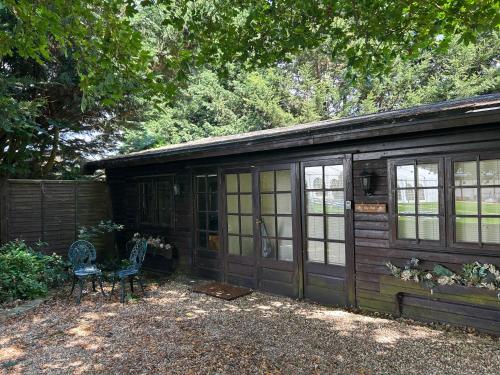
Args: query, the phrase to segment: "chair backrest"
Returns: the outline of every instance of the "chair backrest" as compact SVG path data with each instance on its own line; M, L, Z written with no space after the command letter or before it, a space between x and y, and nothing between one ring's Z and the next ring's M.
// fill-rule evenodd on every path
M131 265L130 267L138 270L141 268L143 261L144 260L147 248L147 241L144 239L139 239L137 240L136 240L134 245L131 251L129 260L130 260Z
M69 249L68 254L69 259L72 264L74 269L78 269L83 268L87 266L91 266L95 262L96 258L96 251L94 246L90 242L83 240L77 240L71 245Z

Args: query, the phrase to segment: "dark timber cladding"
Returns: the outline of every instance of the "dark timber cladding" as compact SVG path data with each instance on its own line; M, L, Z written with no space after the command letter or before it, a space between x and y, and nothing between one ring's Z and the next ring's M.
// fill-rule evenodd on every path
M87 163L87 172L105 168L111 192L115 220L126 224L123 242L135 232L165 236L175 247L182 265L203 276L281 294L337 305L351 306L429 321L471 326L500 336L500 301L497 290L441 285L432 292L416 283L393 278L386 266L387 261L402 267L411 257L419 258L421 269L432 269L437 263L458 272L463 264L477 262L500 265L500 94L495 94L398 111L203 140L125 155ZM369 190L361 182L366 173L371 176L372 185ZM165 216L166 206L172 215Z

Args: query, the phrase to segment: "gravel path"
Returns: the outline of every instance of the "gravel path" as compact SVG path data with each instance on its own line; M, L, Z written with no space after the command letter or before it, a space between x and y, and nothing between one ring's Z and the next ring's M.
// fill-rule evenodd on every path
M168 282L160 286L150 285L147 297L122 306L116 298L111 302L104 300L97 294L86 295L79 306L61 297L56 297L23 316L0 322L0 373L55 374L260 374L497 374L500 368L500 340L486 336L479 336L456 331L448 332L405 322L354 314L341 310L256 292L248 296L229 302L200 294L190 293L186 285L179 282Z

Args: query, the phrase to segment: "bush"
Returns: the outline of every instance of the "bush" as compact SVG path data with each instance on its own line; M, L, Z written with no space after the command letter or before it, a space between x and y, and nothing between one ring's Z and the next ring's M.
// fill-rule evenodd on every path
M50 288L56 287L62 283L67 279L68 275L67 270L69 265L61 257L55 254L50 256L34 250L21 240L16 240L5 244L0 249L0 302L6 302L18 299L30 299L45 296Z

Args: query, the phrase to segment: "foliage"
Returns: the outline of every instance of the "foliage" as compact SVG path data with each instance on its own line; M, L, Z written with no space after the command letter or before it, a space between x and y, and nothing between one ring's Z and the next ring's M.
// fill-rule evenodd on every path
M88 227L83 226L79 228L79 232L78 237L79 240L85 240L91 242L97 238L107 233L117 232L123 230L124 226L121 224L114 223L112 220L106 220L108 221L101 220L97 225Z
M494 264L483 264L476 262L469 264L464 264L460 273L456 273L440 264L436 264L432 270L422 270L418 268L419 260L413 257L403 268L398 267L389 262L386 265L394 277L407 281L421 282L423 285L432 289L437 285L453 285L455 284L470 287L486 288L493 290L500 290L500 272Z
M145 240L147 243L147 245L158 249L163 249L167 250L171 249L171 245L166 241L165 237L163 237L159 236L155 237L151 235L143 234L136 232L133 237L131 241L136 242L140 240Z
M19 299L30 299L45 296L50 288L56 287L67 279L67 272L68 264L59 256L55 254L51 256L45 255L38 251L35 251L31 248L22 240L16 240L5 244L0 249L0 302L4 302Z

